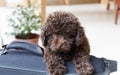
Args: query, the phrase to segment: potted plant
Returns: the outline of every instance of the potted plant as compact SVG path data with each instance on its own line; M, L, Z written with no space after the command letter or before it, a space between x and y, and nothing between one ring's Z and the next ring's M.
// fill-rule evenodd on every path
M12 15L9 19L9 23L10 21L9 25L13 28L13 32L12 30L11 34L16 36L15 37L15 38L20 40L21 39L25 39L23 40L28 39L25 41L33 40L29 42L38 43L39 35L35 33L41 33L39 32L40 30L41 22L41 18L40 11L36 10L36 7L31 6L29 2L29 6L28 7L24 7L20 5L18 5L16 9L13 11ZM35 39L36 37L37 39L38 40Z

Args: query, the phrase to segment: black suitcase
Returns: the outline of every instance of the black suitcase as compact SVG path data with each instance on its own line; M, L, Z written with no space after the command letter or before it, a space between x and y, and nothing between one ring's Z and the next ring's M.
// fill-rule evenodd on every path
M5 49L1 49L0 52L1 52L0 61L0 75L48 75L47 69L44 60L43 62L42 52L42 48L36 45L30 43L18 41L15 41L11 43L10 44L5 46ZM100 58L93 56L91 56L91 60L93 65L95 69L95 74L93 75L108 75L112 72L117 71L117 62L113 60L109 60L104 58ZM78 75L74 69L74 67L72 63L70 62L72 61L68 61L67 63L66 61L66 65L68 69L68 73L67 71L66 75Z

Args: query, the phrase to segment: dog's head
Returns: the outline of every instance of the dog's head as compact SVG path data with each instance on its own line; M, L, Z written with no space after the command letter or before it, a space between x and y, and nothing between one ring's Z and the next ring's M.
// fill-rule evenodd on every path
M45 23L45 25L43 25L42 39L43 43L44 46L49 48L49 50L54 51L61 52L65 52L70 50L71 48L71 47L75 46L79 46L80 45L82 41L82 36L84 35L84 31L82 26L81 28L79 21L78 20L73 14L64 12L56 12L54 13L49 15Z

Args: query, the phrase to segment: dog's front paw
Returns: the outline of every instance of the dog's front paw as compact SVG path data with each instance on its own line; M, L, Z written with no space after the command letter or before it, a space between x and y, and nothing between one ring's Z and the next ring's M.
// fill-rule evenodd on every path
M86 62L87 63L81 63L81 65L77 66L76 67L77 74L78 73L81 75L92 75L94 73L94 69L92 65L90 63Z
M49 71L50 75L65 75L65 74L67 71L65 66L61 65L62 66L57 66L53 68L50 68Z
M73 59L73 62L75 66L77 73L81 75L93 75L94 71L94 67L92 65L90 61L90 59L89 55L84 55L80 58L77 58Z

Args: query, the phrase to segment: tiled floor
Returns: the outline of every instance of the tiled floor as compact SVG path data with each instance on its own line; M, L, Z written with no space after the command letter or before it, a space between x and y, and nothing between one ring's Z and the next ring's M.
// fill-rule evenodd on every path
M91 54L96 56L99 57L104 57L109 59L118 61L118 71L111 74L112 75L119 75L120 73L120 64L119 66L120 60L120 15L118 21L118 25L115 25L114 22L114 7L112 7L108 12L106 9L106 5L96 4L80 4L82 5L78 5L62 6L63 5L59 6L47 6L47 16L50 12L51 13L55 11L65 11L74 13L79 19L85 30L87 36L89 40L91 47ZM7 24L5 20L6 19L5 17L5 13L4 14L3 12L2 15L0 13L0 17L1 15L3 17L1 18L0 19L1 23L0 25L2 25L2 30L5 31L9 31L9 27L7 30ZM4 42L6 42L6 43L12 39L9 39L6 35L4 38ZM3 9L3 10L7 14L10 14L8 13L7 12L7 11ZM1 9L0 11L1 12Z

